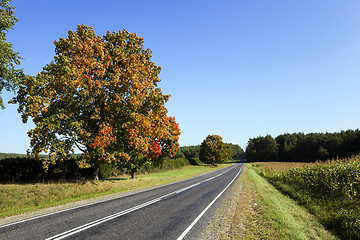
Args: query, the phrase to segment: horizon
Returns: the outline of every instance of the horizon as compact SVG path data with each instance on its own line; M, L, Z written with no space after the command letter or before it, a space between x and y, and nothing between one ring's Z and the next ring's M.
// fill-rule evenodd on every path
M360 44L359 21L360 2L354 0L343 2L322 0L315 2L308 0L297 2L289 2L284 0L251 2L240 2L232 0L223 2L201 0L176 2L158 1L152 2L144 1L120 3L106 0L100 4L96 1L63 1L59 3L40 0L35 3L26 1L13 0L9 4L15 7L15 17L19 19L13 30L7 31L7 39L23 59L20 66L26 74L33 76L54 59L54 41L67 37L68 30L75 30L78 24L86 24L94 28L96 36L125 28L143 38L145 47L152 50L152 61L162 68L159 85L164 93L172 95L166 106L170 115L180 124L180 146L197 146L210 134L220 135L224 142L240 145L245 151L248 139L269 134L273 137L287 133L331 133L359 129L360 115L358 108L360 97L356 90L360 88L359 76ZM30 140L26 134L34 125L30 122L24 125L15 105L5 104L15 95L3 90L2 95L6 109L0 112L0 130L3 136L0 143L0 152L17 153L26 153Z

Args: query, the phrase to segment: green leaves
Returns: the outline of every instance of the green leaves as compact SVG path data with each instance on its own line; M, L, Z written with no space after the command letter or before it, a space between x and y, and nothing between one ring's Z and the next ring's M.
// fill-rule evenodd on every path
M266 137L262 137L260 136L255 138L249 139L248 145L246 149L246 160L250 162L261 162L278 161L279 158L278 153L278 146L276 140L269 135L264 136Z
M9 0L0 0L0 47L1 51L0 58L0 95L3 89L10 91L15 91L17 87L18 83L24 76L22 69L16 69L15 67L20 64L20 60L21 58L18 53L14 51L11 43L6 41L6 32L13 27L18 20L14 17L14 7L8 5ZM3 109L5 108L1 96L0 97L0 108Z
M225 162L228 158L230 154L229 149L230 148L228 144L223 143L222 139L223 138L218 135L208 135L206 139L203 141L201 145L199 157L200 161L204 162L205 163L214 165Z
M83 161L79 162L80 166L97 165L98 161L110 162L115 161L121 166L131 169L138 169L147 160L158 161L161 157L174 155L179 147L178 138L180 131L175 119L167 116L167 110L164 105L169 99L170 95L164 95L158 86L160 69L151 60L151 51L144 48L143 39L125 30L112 33L108 32L104 37L96 36L92 28L85 25L80 25L75 32L69 31L68 38L55 41L56 55L54 61L44 67L43 71L34 78L25 78L22 82L17 96L13 103L19 103L19 110L25 123L30 116L37 127L28 133L31 139L32 154L36 154L42 151L49 151L56 161L66 159L73 148L79 148L83 153Z

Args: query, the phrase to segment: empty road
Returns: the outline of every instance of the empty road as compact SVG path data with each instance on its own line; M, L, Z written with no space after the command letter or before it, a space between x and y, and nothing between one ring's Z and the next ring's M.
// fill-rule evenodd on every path
M16 240L23 239L51 239L55 240L64 239L196 239L200 237L212 213L216 210L216 206L225 195L231 185L241 172L244 163L237 164L189 179L131 194L95 203L61 211L5 225L0 226L0 239L12 239Z

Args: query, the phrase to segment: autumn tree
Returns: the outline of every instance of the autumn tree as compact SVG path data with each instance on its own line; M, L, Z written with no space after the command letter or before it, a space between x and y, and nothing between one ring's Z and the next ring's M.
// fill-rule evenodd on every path
M20 57L18 53L13 50L13 45L9 42L7 42L6 35L7 31L14 28L13 27L18 20L14 17L14 7L8 5L9 0L0 0L0 50L1 48L0 55L0 108L4 110L3 98L2 100L1 94L2 90L12 91L15 90L18 82L23 76L23 71L20 69L16 69L15 66L19 64Z
M218 135L208 135L206 139L202 142L200 149L199 160L207 164L216 165L225 162L228 158L230 154L229 149L229 145L223 142L221 137Z
M167 110L164 105L169 99L170 95L164 95L157 85L160 80L159 75L161 68L151 61L152 53L150 49L144 49L143 39L134 34L124 30L116 32L108 32L103 37L97 36L92 28L85 25L80 25L75 32L69 30L67 38L54 42L56 55L53 61L44 67L43 71L35 77L27 77L22 82L17 96L13 102L19 104L18 110L21 114L23 122L27 122L28 118L32 118L36 127L27 133L31 139L31 153L37 157L42 151L49 152L49 159L44 161L45 168L49 165L68 158L69 154L76 148L82 152L82 156L78 163L80 167L94 167L96 177L100 162L114 162L119 166L127 168L133 178L135 173L146 161L155 164L161 164L162 157L175 155L179 147L178 138L180 134L179 127L174 118L167 116Z

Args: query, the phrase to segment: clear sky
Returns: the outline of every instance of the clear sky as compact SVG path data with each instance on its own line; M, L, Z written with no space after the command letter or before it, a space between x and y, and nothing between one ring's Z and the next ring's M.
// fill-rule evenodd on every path
M338 132L342 130L359 128L360 118L360 0L303 0L299 1L285 0L193 0L173 1L141 0L137 1L109 0L64 0L60 1L38 0L13 0L10 4L16 7L15 14L19 21L8 33L8 39L23 58L21 66L27 74L35 76L44 66L52 61L54 56L54 40L67 37L67 30L75 30L78 24L86 24L93 27L97 35L103 35L108 31L117 31L124 28L144 38L145 46L153 51L153 61L162 68L160 86L165 94L173 95L167 104L169 115L175 117L181 128L180 145L184 146L200 144L210 134L220 134L225 142L238 144L245 149L249 138L270 134L274 137L284 133L303 132ZM0 112L0 152L25 153L29 146L27 131L34 127L31 123L24 125L14 105L7 105L5 110ZM3 92L4 103L12 97L11 93Z

